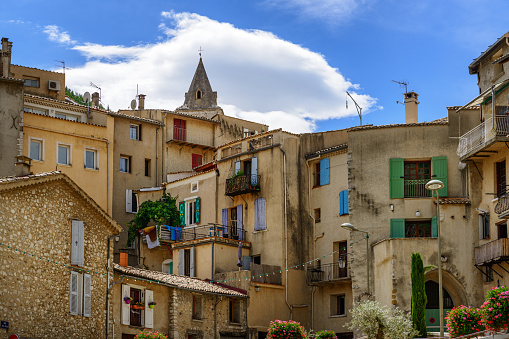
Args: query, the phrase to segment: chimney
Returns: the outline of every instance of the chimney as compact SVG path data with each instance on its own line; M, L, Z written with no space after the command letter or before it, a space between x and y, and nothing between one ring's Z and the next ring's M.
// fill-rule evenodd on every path
M5 77L11 77L10 69L11 61L12 42L8 42L8 38L2 38L1 41L2 46L0 56L1 56L0 63L2 66L0 70L0 75L4 76Z
M99 107L99 100L100 102L99 94L98 92L94 92L93 94L92 92L92 106L95 107Z
M31 160L29 157L25 156L17 156L16 159L17 160L15 165L16 167L16 176L25 176L31 174L32 174L30 170L31 168Z
M145 100L146 95L142 94L139 94L138 97L139 101L138 106L138 110L144 110L144 106Z
M406 124L414 123L418 123L418 94L414 92L408 92L404 94L405 111L406 119Z

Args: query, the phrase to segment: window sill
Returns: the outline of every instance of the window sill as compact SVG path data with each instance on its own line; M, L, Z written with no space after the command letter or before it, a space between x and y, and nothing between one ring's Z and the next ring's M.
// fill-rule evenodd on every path
M44 160L40 160L32 159L32 162L37 163L44 163Z
M72 164L65 164L57 163L58 166L61 166L72 167Z
M239 327L243 325L240 323L229 322L228 326Z
M254 234L265 232L269 231L266 229L262 229L264 230L258 230L251 232Z
M330 318L343 318L347 316L348 315L344 314L342 315L332 315L328 317Z
M119 171L119 173L132 174L129 172Z
M97 168L89 168L85 167L85 170L97 172L100 170Z
M192 321L195 322L203 323L204 320L202 319L198 319L192 318Z

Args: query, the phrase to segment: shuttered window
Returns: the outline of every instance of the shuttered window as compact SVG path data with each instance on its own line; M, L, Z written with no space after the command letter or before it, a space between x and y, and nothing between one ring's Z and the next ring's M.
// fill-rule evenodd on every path
M198 154L192 154L192 166L193 170L194 168L202 165L202 155Z
M330 184L330 158L328 158L320 160L320 185L326 185Z
M349 210L348 208L349 204L348 199L348 190L344 190L340 192L340 215L344 215L349 214Z
M83 274L83 314L86 318L91 316L91 275L89 274Z
M244 240L243 235L243 205L241 204L237 206L237 232L238 240Z
M266 220L266 199L264 198L260 198L255 200L255 225L254 230L256 231L263 230L267 229Z
M83 221L77 220L72 220L71 231L71 265L84 266L84 225Z
M72 271L71 270L70 281L70 314L73 315L78 315L79 313L79 273Z
M185 203L186 202L182 201L180 202L179 203L179 218L180 226L184 226L186 225L185 218Z
M390 238L401 238L424 237L437 237L437 227L436 216L430 220L425 220L413 221L411 220L405 221L405 219L390 219Z
M144 327L147 328L154 328L154 309L149 308L149 303L153 301L154 301L153 291L151 290L145 290L145 304L144 317L145 315L144 323Z
M405 219L391 219L390 222L390 238L404 238L405 236Z
M444 183L444 187L438 191L440 197L446 197L448 193L447 166L447 157L433 157L431 160L431 178L429 174L429 161L406 161L401 158L396 158L390 159L389 169L390 173L390 198L421 197L427 197L431 196L431 192L425 188L426 182L432 179L440 180Z

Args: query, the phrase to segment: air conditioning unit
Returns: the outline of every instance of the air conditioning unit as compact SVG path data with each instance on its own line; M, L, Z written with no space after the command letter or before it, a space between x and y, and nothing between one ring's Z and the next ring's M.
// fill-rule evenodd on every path
M48 86L49 90L59 91L61 88L60 83L58 81L50 80L48 82Z

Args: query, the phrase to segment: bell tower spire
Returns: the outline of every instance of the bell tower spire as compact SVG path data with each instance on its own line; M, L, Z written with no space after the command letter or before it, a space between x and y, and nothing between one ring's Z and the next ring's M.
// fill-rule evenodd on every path
M203 51L200 46L200 57L198 65L188 91L185 95L185 102L181 109L187 109L191 110L198 109L213 109L217 108L217 92L213 91L211 86L202 61L201 52Z

